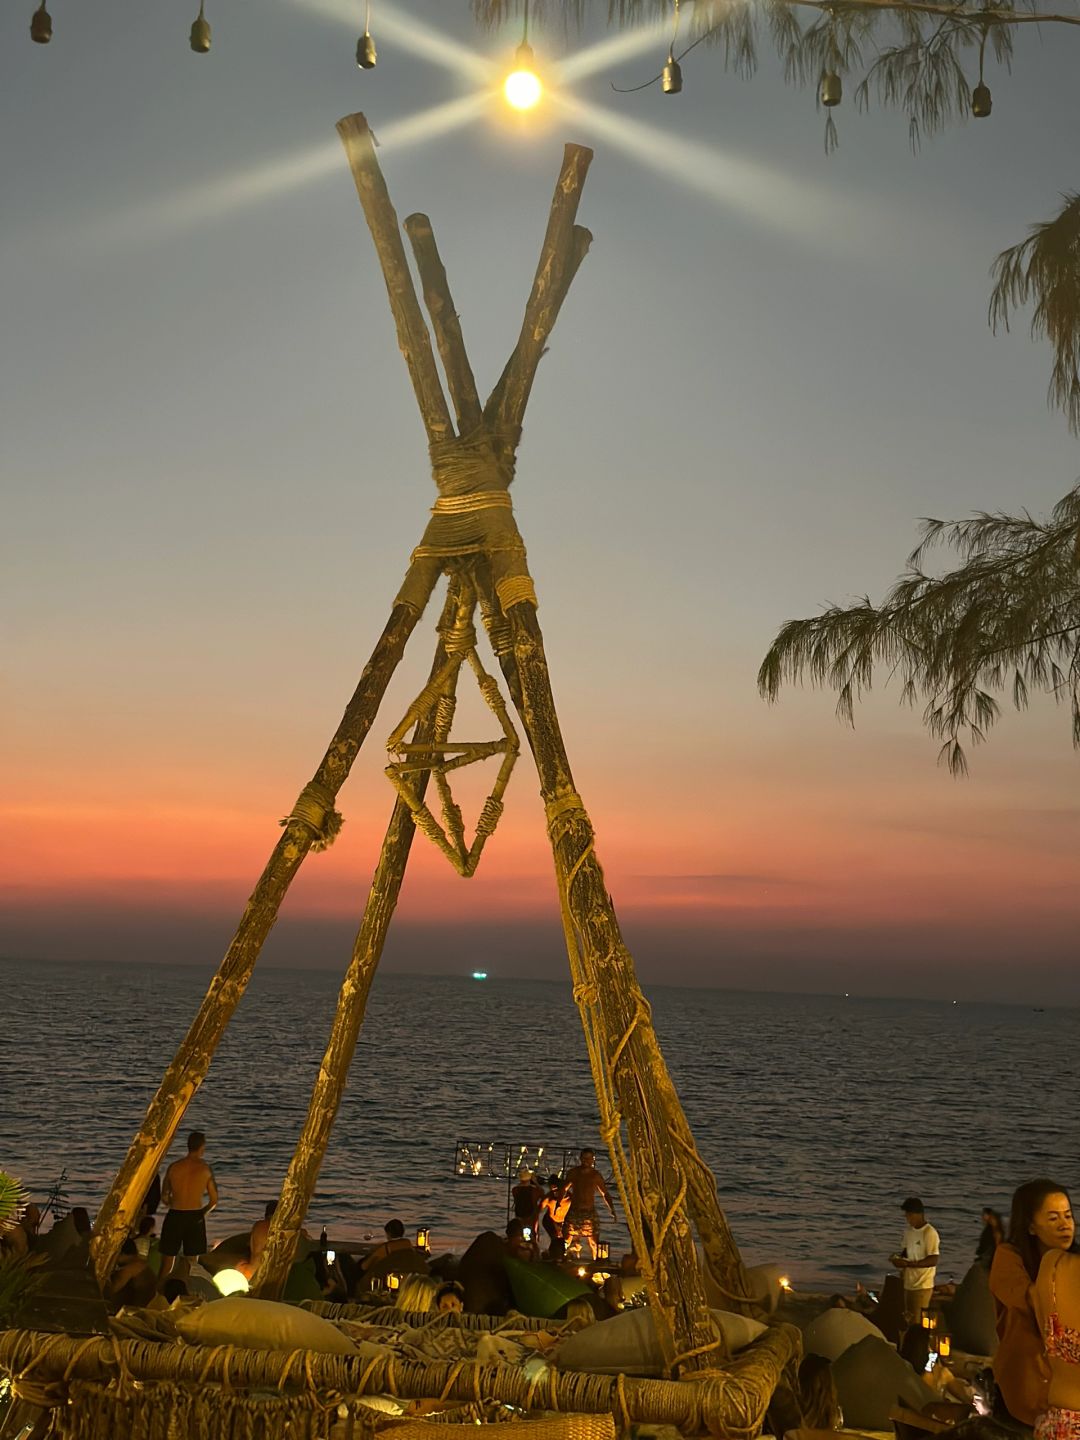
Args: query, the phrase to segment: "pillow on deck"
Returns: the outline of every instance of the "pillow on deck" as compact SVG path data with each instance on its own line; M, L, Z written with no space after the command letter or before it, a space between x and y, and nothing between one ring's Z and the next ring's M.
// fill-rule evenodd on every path
M558 1369L603 1374L622 1374L634 1376L660 1376L663 1369L663 1357L656 1333L653 1314L646 1308L635 1308L590 1326L567 1337L558 1348ZM722 1331L732 1352L740 1351L767 1329L761 1322L727 1312L711 1311L713 1317Z
M946 1317L954 1348L974 1355L985 1356L993 1355L998 1345L995 1304L989 1288L989 1273L982 1265L974 1263L958 1287L952 1301L946 1305Z
M284 1303L236 1296L217 1300L177 1317L176 1329L187 1342L208 1345L229 1344L253 1349L289 1351L303 1349L328 1354L355 1355L359 1353L355 1344L328 1321L309 1312Z
M845 1351L833 1365L832 1370L846 1429L889 1431L893 1428L888 1413L897 1403L919 1411L934 1398L929 1389L887 1341L868 1336Z
M841 1308L830 1308L815 1318L804 1330L804 1348L806 1353L822 1356L830 1361L836 1361L849 1348L869 1336L882 1340L886 1337L869 1319L854 1310Z

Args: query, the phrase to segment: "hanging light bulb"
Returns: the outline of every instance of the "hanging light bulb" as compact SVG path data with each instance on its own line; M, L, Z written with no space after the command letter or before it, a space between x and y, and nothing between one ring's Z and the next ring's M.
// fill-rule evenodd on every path
M377 62L377 53L375 43L370 31L371 9L370 0L367 0L365 12L365 27L364 32L357 42L356 55L356 60L358 67L367 70L374 68Z
M975 118L987 118L992 112L992 98L990 90L984 81L984 72L985 50L988 32L984 24L982 28L982 35L979 53L979 68L978 83L972 93L972 113Z
M191 28L190 35L190 48L194 53L203 54L209 52L211 45L211 27L204 15L204 6L201 2L199 13Z
M533 108L541 98L543 87L535 68L535 56L528 39L529 17L529 0L525 0L524 8L522 41L515 53L514 68L504 81L503 91L506 101L512 108L523 111Z
M674 51L679 29L680 17L680 0L673 0L674 24L668 56L661 74L662 94L679 94L682 89L682 78L681 67L675 58Z
M33 15L30 29L31 37L34 42L41 44L46 44L50 42L52 37L52 19L46 8L45 0L40 5Z
M834 72L826 72L821 79L819 95L821 103L827 107L833 107L841 103L842 97L842 81L840 75Z
M535 59L533 50L527 41L523 41L515 53L514 69L506 78L503 89L506 100L514 109L525 110L533 108L540 100L543 89L542 84L535 70Z

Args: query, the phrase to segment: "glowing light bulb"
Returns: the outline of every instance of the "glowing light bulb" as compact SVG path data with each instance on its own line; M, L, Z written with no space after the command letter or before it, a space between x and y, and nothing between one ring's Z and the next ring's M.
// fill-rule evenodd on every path
M518 110L527 110L533 108L540 100L543 89L541 82L534 69L534 56L531 46L527 43L523 43L518 47L515 57L515 68L506 78L503 89L508 105Z
M213 1279L216 1287L223 1296L248 1292L249 1286L247 1278L238 1270L231 1268L226 1268L217 1272Z

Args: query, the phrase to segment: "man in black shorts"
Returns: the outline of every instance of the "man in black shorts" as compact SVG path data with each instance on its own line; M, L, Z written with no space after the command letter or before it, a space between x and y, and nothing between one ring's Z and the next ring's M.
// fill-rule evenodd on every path
M187 1277L189 1257L205 1254L208 1248L204 1217L218 1204L218 1191L212 1170L204 1157L206 1138L202 1131L194 1131L188 1136L186 1156L168 1167L162 1189L162 1201L168 1209L162 1227L159 1248L162 1261L158 1282L160 1289L170 1274L176 1257L184 1256L176 1274Z

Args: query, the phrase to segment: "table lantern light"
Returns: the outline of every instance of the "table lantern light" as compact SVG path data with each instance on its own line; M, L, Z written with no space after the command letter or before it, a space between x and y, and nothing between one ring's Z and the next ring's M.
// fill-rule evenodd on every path
M426 1252L430 1250L430 1231L429 1227L424 1226L417 1228L416 1241L416 1248L421 1251Z

